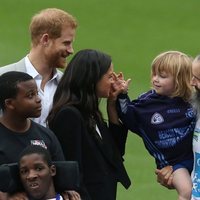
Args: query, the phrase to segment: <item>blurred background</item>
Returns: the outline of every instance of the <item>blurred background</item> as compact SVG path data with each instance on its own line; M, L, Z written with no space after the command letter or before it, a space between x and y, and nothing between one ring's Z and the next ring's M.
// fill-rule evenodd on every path
M49 7L55 7L63 9L67 11L77 18L79 24L74 45L75 52L85 48L94 48L105 52L111 55L113 60L115 71L118 72L122 71L126 78L132 78L129 91L129 96L133 99L150 88L150 68L152 60L161 52L169 50L179 50L193 57L200 53L200 27L199 23L200 15L199 9L200 5L200 1L196 0L169 0L165 1L161 0L72 0L1 0L0 13L0 66L15 62L19 60L29 52L30 42L28 27L32 16L40 10ZM127 191L119 184L117 200L166 200L177 199L177 193L173 190L169 190L159 185L156 181L156 177L154 173L155 167L154 160L146 151L140 138L133 133L129 133L126 150L125 161L125 165L132 181L132 185ZM102 109L104 113L105 102L102 99Z

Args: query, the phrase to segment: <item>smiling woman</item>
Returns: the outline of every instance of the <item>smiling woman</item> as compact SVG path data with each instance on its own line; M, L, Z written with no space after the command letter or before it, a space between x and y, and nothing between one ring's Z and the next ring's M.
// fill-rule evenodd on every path
M82 199L87 200L101 200L103 199L116 200L117 184L119 181L126 189L131 185L130 181L124 166L122 156L124 156L127 131L119 121L116 115L109 117L109 123L107 124L102 115L99 106L100 99L105 98L107 99L111 97L110 93L113 89L113 66L111 58L109 55L100 51L92 49L83 49L75 54L65 71L54 95L53 106L48 118L48 122L49 126L57 136L62 146L66 160L74 160L78 162L81 176L80 189L79 191ZM116 116L116 121L112 118Z

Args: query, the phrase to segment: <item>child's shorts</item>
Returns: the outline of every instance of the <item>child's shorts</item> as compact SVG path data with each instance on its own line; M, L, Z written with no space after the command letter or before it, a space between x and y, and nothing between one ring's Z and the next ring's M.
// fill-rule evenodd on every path
M183 161L173 166L173 171L174 171L180 168L186 168L189 172L190 174L192 172L193 168L193 160L192 159L190 160Z

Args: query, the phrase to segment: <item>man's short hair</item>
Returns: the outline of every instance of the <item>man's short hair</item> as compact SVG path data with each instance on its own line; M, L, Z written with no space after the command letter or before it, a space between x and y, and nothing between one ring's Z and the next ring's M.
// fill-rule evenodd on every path
M74 30L77 26L77 22L75 18L72 15L65 11L60 9L54 8L49 8L42 10L33 16L29 27L30 32L31 36L32 43L33 45L37 45L41 36L46 33L48 34L50 38L58 38L61 36L61 32L64 26L65 27L72 27Z

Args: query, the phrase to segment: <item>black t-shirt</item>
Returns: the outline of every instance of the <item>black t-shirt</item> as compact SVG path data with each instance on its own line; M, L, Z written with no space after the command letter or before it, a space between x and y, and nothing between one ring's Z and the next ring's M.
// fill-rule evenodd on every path
M18 157L19 155L26 146L31 145L39 145L49 150L50 153L53 161L60 161L65 160L64 157L61 146L57 139L57 138L54 133L47 128L35 123L36 122L31 121L31 125L28 131L21 133L14 132L5 127L1 122L0 125L0 164L11 163L16 162L18 161Z

